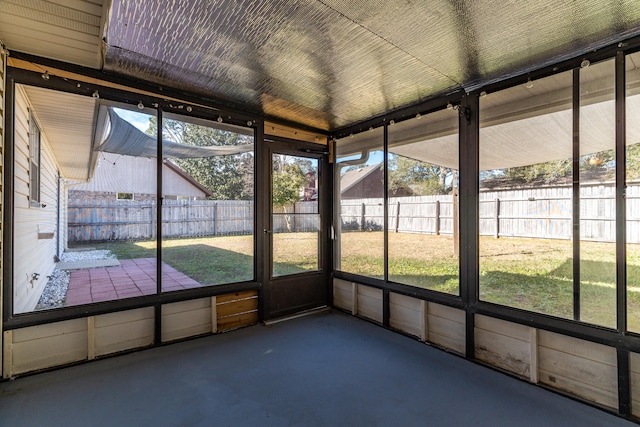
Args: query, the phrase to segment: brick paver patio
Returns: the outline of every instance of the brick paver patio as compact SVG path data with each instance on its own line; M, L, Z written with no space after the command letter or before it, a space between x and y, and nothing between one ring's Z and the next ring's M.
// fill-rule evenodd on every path
M72 271L68 287L65 306L70 306L148 295L156 293L156 258L139 258L135 259L120 260L120 266L85 269ZM162 281L163 291L170 291L194 288L201 286L198 282L166 264L162 262Z

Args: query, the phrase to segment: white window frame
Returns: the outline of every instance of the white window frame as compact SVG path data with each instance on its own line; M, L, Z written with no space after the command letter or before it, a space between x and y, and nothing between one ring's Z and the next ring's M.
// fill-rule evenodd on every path
M41 134L41 130L32 112L30 112L29 117L29 196L30 206L35 207L41 207Z

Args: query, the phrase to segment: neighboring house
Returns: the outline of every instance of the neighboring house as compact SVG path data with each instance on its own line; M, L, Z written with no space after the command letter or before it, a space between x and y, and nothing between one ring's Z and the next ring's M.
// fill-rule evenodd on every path
M384 194L384 173L382 164L376 164L347 171L341 176L340 185L341 199L354 199L377 198L382 198ZM390 196L395 197L413 196L413 192L408 188L401 188L394 191Z
M306 175L307 180L305 186L302 191L301 198L302 201L316 201L318 196L318 190L316 172L307 172Z
M98 164L93 178L88 182L73 186L69 192L70 199L77 203L83 202L92 205L113 200L125 200L146 201L155 199L157 194L156 181L157 162L155 158L138 157L100 152ZM169 160L164 159L163 165L162 191L165 199L183 199L200 200L212 195L211 191L199 183L192 177Z

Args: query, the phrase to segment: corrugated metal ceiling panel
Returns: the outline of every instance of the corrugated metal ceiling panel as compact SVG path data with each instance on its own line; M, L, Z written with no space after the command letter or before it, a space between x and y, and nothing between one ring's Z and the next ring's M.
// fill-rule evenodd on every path
M336 128L460 87L468 90L498 79L539 68L540 64L565 58L640 33L640 9L635 1L570 0L494 1L489 0L417 2L413 0L299 0L294 2L281 0L173 0L169 2L134 2L114 1L108 36L105 67L110 71L192 91L234 100L272 115L326 129Z

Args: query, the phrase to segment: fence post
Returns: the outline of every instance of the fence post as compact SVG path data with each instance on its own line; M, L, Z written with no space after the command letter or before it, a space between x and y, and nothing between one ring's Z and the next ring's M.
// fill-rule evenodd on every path
M217 225L218 207L218 203L216 202L214 202L213 207L213 234L214 236L218 234L217 231Z
M365 203L362 203L361 210L361 218L360 231L364 231L365 229Z
M436 199L435 204L435 235L440 235L440 201Z
M151 207L149 211L150 213L150 227L151 225L150 234L150 239L154 239L156 230L155 221L155 213L156 209L154 209L154 202L152 199L151 203Z
M396 217L395 229L395 233L398 233L399 229L400 211L400 203L398 200L397 204Z
M500 200L499 198L495 198L495 213L494 217L495 225L495 232L494 236L496 239L499 238L500 232L499 222L500 212Z

